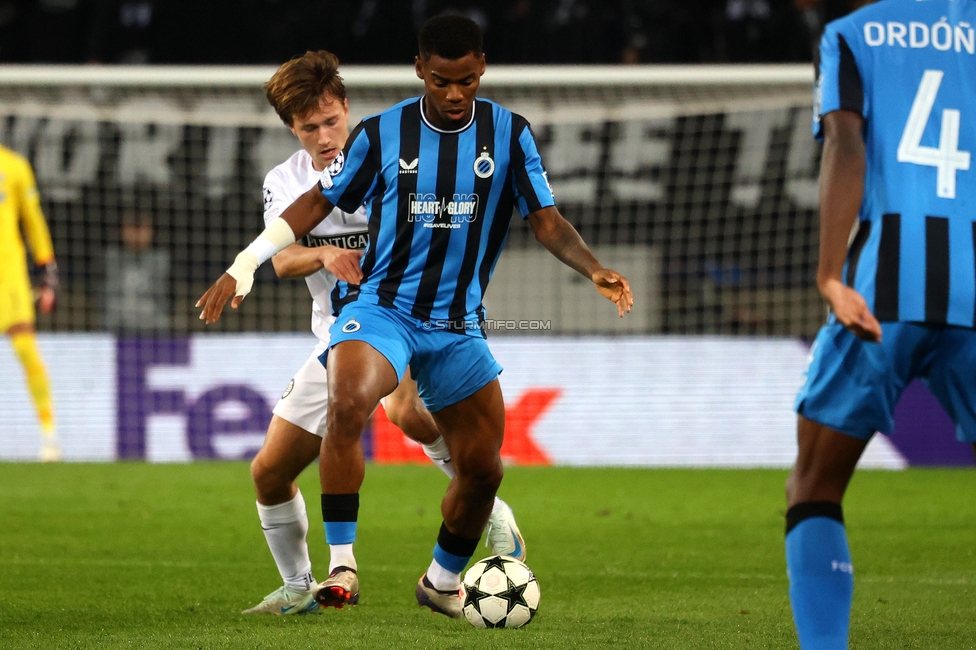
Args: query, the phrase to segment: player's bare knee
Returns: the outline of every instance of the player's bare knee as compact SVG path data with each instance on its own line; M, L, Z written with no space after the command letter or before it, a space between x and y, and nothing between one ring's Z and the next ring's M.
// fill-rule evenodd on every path
M408 402L404 400L392 397L392 395L384 399L384 406L388 420L402 430L406 431L411 423L410 419L412 415Z
M328 404L328 416L343 420L360 421L364 422L368 417L377 404L367 395L362 391L352 389L340 391L334 391L330 394Z
M263 502L272 501L286 502L290 496L290 485L292 481L281 470L266 462L260 454L252 460L250 467L251 475L259 500Z
M257 485L261 477L263 470L262 464L259 459L259 455L257 455L251 460L250 467L250 474L253 482Z
M501 462L466 462L459 464L455 464L457 475L457 480L470 489L494 494L500 485L504 475L504 470Z
M417 419L415 414L411 411L400 409L396 409L391 412L386 412L390 422L403 431L408 437L412 437L411 435L417 428Z
M403 408L396 411L396 415L390 417L391 422L401 429L411 439L422 444L433 444L440 437L440 433L433 419L419 400L415 403L406 403Z
M369 416L375 404L371 404L361 395L352 393L337 395L330 395L327 417L327 433L330 443L334 443L342 441L351 442L358 440Z
M250 472L252 479L256 486L263 483L268 473L268 466L264 458L263 450L257 453L250 463Z
M489 470L475 475L475 486L478 491L484 494L488 494L495 495L499 489L504 473L500 465Z

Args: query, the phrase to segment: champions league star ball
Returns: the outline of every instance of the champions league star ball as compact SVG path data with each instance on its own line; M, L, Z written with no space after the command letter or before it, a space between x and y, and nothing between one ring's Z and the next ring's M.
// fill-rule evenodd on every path
M522 562L508 556L493 556L476 562L465 574L460 590L464 616L472 626L483 628L516 628L524 626L534 617L539 605L540 589L533 572Z

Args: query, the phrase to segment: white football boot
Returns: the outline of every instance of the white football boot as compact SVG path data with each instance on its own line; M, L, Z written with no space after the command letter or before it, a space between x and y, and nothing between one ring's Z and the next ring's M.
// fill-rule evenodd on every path
M499 498L499 507L494 509L489 518L486 528L486 546L496 555L508 556L524 562L526 555L525 543L517 524L511 507Z
M303 591L284 585L266 596L263 601L254 607L243 611L242 614L267 613L279 615L293 615L313 613L319 611L319 606L315 599L315 595L318 585L313 585L311 589Z
M337 566L330 574L329 578L320 584L316 589L315 600L323 607L333 607L341 610L345 604L357 605L359 601L359 582L356 570L345 566Z
M463 616L462 606L459 593L459 589L446 591L436 590L425 573L418 582L415 593L417 601L420 606L429 608L431 611L454 618L459 618Z

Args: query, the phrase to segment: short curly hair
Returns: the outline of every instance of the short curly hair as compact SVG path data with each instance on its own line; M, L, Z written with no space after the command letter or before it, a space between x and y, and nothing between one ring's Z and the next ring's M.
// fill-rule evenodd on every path
M318 106L324 93L335 99L346 100L346 91L342 78L338 73L339 59L333 54L324 50L307 52L281 65L268 82L263 85L268 102L286 125L291 126L295 117L301 117L314 111Z
M451 60L461 59L471 52L478 58L483 54L483 36L480 27L473 21L465 16L445 14L430 19L422 26L418 34L418 47L421 58L428 60L435 55Z

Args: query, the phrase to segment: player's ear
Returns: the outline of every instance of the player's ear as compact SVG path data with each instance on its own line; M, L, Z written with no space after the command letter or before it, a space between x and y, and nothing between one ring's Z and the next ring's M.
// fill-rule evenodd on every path
M486 70L486 57L484 53L482 53L481 58L479 76L483 76Z
M415 56L415 71L418 78L422 80L425 78L422 58L418 55L419 56Z

